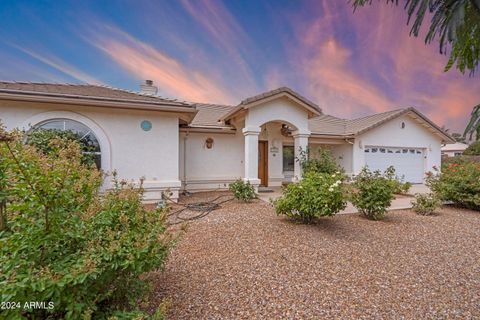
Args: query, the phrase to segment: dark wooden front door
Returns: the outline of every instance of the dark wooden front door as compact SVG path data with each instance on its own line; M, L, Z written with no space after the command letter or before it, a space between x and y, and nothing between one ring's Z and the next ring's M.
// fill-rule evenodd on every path
M260 180L260 185L265 187L268 186L268 142L266 141L259 141L258 148L258 177Z

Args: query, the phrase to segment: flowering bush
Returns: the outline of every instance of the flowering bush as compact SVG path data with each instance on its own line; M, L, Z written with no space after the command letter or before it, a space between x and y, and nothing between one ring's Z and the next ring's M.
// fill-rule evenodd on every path
M139 275L162 266L172 243L170 235L165 231L165 211L146 211L141 204L142 191L121 183L115 183L115 189L101 196L98 191L102 180L102 174L92 167L82 164L80 146L73 141L54 139L49 142L50 151L47 155L30 145L23 144L23 137L18 133L9 135L0 128L0 169L2 180L0 186L1 215L0 244L0 301L17 301L21 307L2 311L2 319L101 319L113 315L117 316L138 315L138 312L128 312L123 309L135 309L135 300L145 284L139 279ZM24 307L28 301L42 302L48 307L36 309Z
M442 166L441 174L437 168L434 168L434 172L427 172L427 184L436 195L443 201L451 201L456 205L476 210L480 210L480 163L477 163L460 158L455 160L455 162Z
M353 189L353 192L351 196L351 200L354 206L368 218L374 220L378 220L383 219L386 212L391 203L394 198L394 187L389 177L388 171L383 174L379 171L375 171L373 172L369 171L367 167L364 167L358 176L356 176L352 185Z
M296 160L300 162L303 174L310 172L324 173L333 174L338 171L342 171L342 170L336 161L330 150L322 148L320 147L314 155L311 150L312 149L300 150L299 156Z
M256 198L255 190L253 186L251 185L249 181L246 182L241 179L237 179L237 180L230 184L229 189L234 195L234 197L238 200L245 201L243 202L248 202Z
M332 174L313 172L306 173L300 182L291 184L284 189L283 196L272 202L278 215L283 215L307 223L311 222L315 218L322 216L331 216L342 210L346 207L346 202L343 195L344 177L339 171Z
M424 194L417 194L419 193L415 194L415 199L410 203L412 203L412 207L415 212L422 215L429 215L433 213L441 204L441 200L434 193Z
M385 176L389 181L392 186L393 189L395 194L403 194L407 193L410 189L412 185L410 182L403 182L404 178L403 177L399 178L396 174L396 170L393 166L389 166L385 171Z

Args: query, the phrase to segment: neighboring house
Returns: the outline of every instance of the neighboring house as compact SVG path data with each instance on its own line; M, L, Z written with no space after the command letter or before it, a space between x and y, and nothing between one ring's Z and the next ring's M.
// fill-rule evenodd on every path
M461 156L466 149L468 148L468 144L457 142L452 144L447 144L441 147L441 155L444 156L452 157L457 156Z
M398 174L413 183L423 183L424 172L440 165L441 160L440 145L455 142L445 132L414 108L401 109L350 120L325 115L318 105L288 88L281 88L246 99L236 106L188 103L154 96L157 91L150 81L141 86L143 94L103 86L87 85L0 82L0 118L8 130L19 128L26 130L38 127L80 131L98 144L98 162L105 171L117 170L119 177L134 181L143 176L147 202L159 200L163 191L169 189L172 197L177 198L180 190L196 191L227 188L229 183L240 177L248 180L256 186L279 186L283 183L301 178L301 168L296 158L300 150L310 147L313 155L318 147L328 147L348 175L358 174L365 164L372 169L384 170L391 165L396 167Z

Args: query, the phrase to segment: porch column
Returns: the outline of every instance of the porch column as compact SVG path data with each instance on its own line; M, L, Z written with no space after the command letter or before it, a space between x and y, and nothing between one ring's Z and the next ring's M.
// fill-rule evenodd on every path
M244 169L245 167L244 181L250 181L250 183L256 187L260 184L260 180L258 178L258 138L261 130L260 127L246 127L242 129L245 139L244 147L245 145L244 160Z
M295 156L294 171L294 176L293 180L298 181L302 179L302 175L300 162L296 160L300 157L300 150L306 151L308 147L308 139L310 135L310 131L303 131L297 130L292 133L292 137L294 138L294 152Z

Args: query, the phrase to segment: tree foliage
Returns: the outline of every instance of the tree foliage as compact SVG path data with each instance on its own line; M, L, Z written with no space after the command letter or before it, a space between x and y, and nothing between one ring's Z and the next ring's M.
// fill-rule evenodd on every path
M469 122L467 125L463 135L464 137L468 137L469 140L472 140L474 134L476 136L476 140L480 140L480 104L473 108Z
M425 38L425 43L430 43L438 38L440 53L445 54L450 50L450 57L444 71L448 71L455 64L457 69L463 73L468 69L472 75L476 70L480 59L480 0L404 0L404 8L408 14L408 25L412 19L413 22L409 35L418 36L427 13L432 13L429 29ZM352 0L354 9L372 3L374 0ZM399 0L385 0L386 3L399 4Z
M466 155L480 156L480 140L478 140L473 143L465 150L463 154Z
M172 242L165 226L165 211L146 211L141 203L142 191L117 180L114 189L102 195L98 192L103 178L101 172L81 162L82 155L80 145L68 139L54 139L48 142L48 154L25 142L24 136L19 132L13 134L7 133L0 127L0 197L1 207L0 252L0 297L2 302L16 302L15 306L1 310L0 319L102 319L114 315L118 318L131 318L140 313L128 311L136 308L135 302L144 284L139 278L140 274L162 267ZM30 301L44 302L45 308L27 308Z

